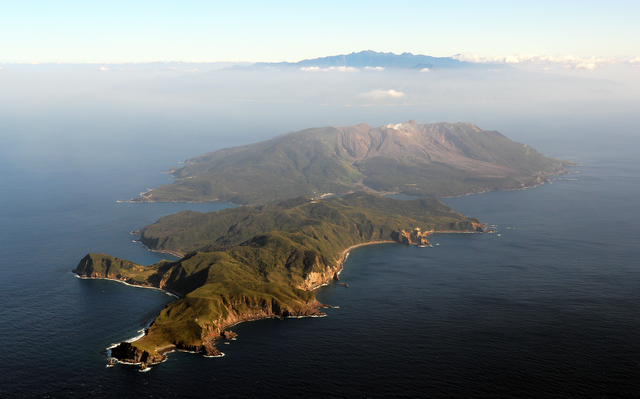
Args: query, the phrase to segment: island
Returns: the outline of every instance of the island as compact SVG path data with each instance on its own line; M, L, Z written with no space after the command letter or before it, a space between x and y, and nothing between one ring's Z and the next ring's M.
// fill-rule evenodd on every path
M454 123L418 124L414 120L375 128L363 123L356 126L312 128L279 136L270 140L238 147L222 149L186 160L183 167L169 170L176 181L144 193L132 201L228 201L239 204L262 204L300 196L317 197L327 193L342 194L363 190L381 193L398 193L419 197L448 197L494 190L520 189L535 186L548 181L552 175L563 173L570 162L546 157L528 145L515 142L496 131L486 131L468 123Z
M227 329L240 322L271 317L321 316L321 305L312 290L338 277L345 256L352 247L367 244L390 242L428 246L428 234L436 232L486 232L485 227L479 220L456 213L436 199L399 200L367 192L357 192L345 196L320 199L300 197L273 204L240 207L207 213L185 211L165 217L140 231L142 241L151 249L184 255L179 261L161 261L148 267L104 254L87 254L72 272L83 278L104 278L118 280L134 285L164 289L180 298L165 308L151 324L143 338L133 342L124 342L112 349L112 356L123 362L147 365L164 361L169 350L178 349L204 353L208 356L221 356L215 345L216 340L234 335Z
M343 127L312 128L279 136L271 140L238 147L222 149L187 160L185 167L170 170L177 181L151 190L132 201L231 201L244 206L207 213L185 211L167 216L135 232L149 249L174 254L182 259L145 266L104 254L87 254L73 271L80 277L113 279L135 285L162 289L179 297L160 312L141 339L116 345L111 353L118 361L146 365L165 361L167 352L177 349L203 353L208 356L220 356L215 340L235 336L228 328L240 322L271 317L321 316L324 305L318 302L313 290L337 278L346 255L355 246L386 242L429 246L428 235L437 232L473 233L487 231L479 220L456 213L436 198L501 189L520 189L545 183L554 174L564 173L571 162L546 157L527 145L511 141L499 132L483 130L469 123L440 123L424 125L409 121L375 128L365 124ZM420 198L413 200L397 200L381 194L398 193Z

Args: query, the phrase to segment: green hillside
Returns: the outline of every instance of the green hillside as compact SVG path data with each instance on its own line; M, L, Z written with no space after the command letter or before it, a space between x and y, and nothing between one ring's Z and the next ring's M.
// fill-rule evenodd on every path
M163 261L147 267L102 254L88 254L73 271L82 277L117 279L132 284L161 288L176 294L181 298L169 304L154 321L145 337L132 343L123 343L113 349L113 355L121 360L152 363L163 360L165 351L176 347L216 355L214 340L220 338L226 328L241 321L270 317L321 315L318 302L311 290L335 277L340 269L344 249L357 244L388 241L428 245L427 234L434 231L485 231L478 219L466 218L434 199L402 201L362 192L339 198L329 198L317 201L302 197L272 205L237 208L203 214L189 211L165 217L142 230L142 238L154 249L186 253L185 257L175 262Z
M299 231L327 220L343 227L355 221L364 230L363 214L356 214L349 208L360 208L367 209L366 217L371 220L387 224L399 215L428 224L428 229L454 231L460 229L460 224L467 219L456 213L436 199L421 199L413 201L401 201L377 195L358 192L342 197L332 197L317 202L305 197L284 201L274 205L246 206L207 213L184 211L161 218L155 223L142 229L140 240L150 249L181 254L197 251L212 251L238 245L265 231Z
M404 124L390 125L375 128L364 124L354 126L314 128L292 133L263 142L215 151L187 160L187 166L171 171L178 180L172 184L156 188L135 199L137 201L200 201L225 200L243 204L262 203L300 196L316 197L328 193L342 194L365 189L380 192L395 192L422 197L444 197L496 189L513 189L533 186L549 180L550 175L561 173L570 162L545 157L529 146L514 142L496 131L485 131L469 123L443 123L423 125L410 121Z

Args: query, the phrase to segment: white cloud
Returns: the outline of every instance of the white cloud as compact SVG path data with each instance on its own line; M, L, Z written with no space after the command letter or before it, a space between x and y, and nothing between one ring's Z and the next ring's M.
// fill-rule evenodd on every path
M396 91L392 89L388 90L377 89L369 92L360 94L358 97L366 99L375 100L380 101L378 100L391 99L397 99L405 97L405 93Z
M594 63L591 63L583 62L581 63L576 65L575 68L576 69L582 69L593 70L598 66Z
M357 68L341 66L339 67L320 68L318 67L301 67L300 70L303 71L318 72L316 71L329 72L355 72L359 71Z
M385 71L383 70L386 68L378 66L376 67L370 67L368 66L363 69L368 70L381 71Z
M330 71L347 72L355 72L359 70L357 68L340 66L341 67L331 67L326 70Z
M109 68L105 67L99 67L98 70L101 71L109 71Z
M517 56L509 55L511 56L507 56L504 60L505 63L519 63L520 61L519 57Z
M630 59L626 57L599 57L595 56L589 57L578 57L571 55L556 55L520 54L504 56L492 56L484 57L476 54L464 53L451 57L463 61L477 63L503 63L536 64L553 64L564 65L561 67L567 69L571 68L593 70L604 65L612 64L625 63L633 64L635 62L640 63L640 56L634 59Z
M419 71L422 73L432 72L431 71L431 69L427 68L424 68Z

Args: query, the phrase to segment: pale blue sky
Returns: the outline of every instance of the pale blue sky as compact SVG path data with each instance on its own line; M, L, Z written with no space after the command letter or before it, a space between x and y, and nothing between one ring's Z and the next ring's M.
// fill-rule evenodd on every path
M433 1L279 1L101 1L86 0L12 1L0 0L0 62L111 62L184 61L290 61L368 50L399 53L406 52L436 56L449 56L459 53L471 53L486 56L523 54L640 57L640 1Z

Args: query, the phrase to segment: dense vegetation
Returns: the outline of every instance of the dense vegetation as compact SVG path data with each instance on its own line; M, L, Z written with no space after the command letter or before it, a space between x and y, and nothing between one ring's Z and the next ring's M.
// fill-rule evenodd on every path
M496 189L512 189L533 186L548 180L549 176L563 171L568 162L545 157L527 145L514 142L496 131L485 131L468 123L421 125L411 121L407 123L374 128L363 123L356 126L315 128L280 136L268 141L233 148L223 149L187 160L187 166L171 171L178 180L172 184L159 187L134 200L139 201L197 201L226 200L241 204L262 203L300 196L316 197L326 193L346 193L364 189L380 192L395 192L422 197L445 197Z
M484 231L478 219L466 218L434 199L402 201L362 192L341 197L318 200L302 197L270 205L251 207L247 206L210 213L184 212L165 217L142 230L142 238L153 249L185 253L185 257L175 262L163 261L147 267L102 254L88 254L74 271L81 276L118 279L133 284L162 288L178 295L182 298L171 303L159 315L144 338L131 344L125 342L113 350L116 357L131 361L155 362L163 359L162 351L174 347L203 351L211 355L216 353L211 340L221 337L225 328L240 321L266 317L298 315L319 315L318 304L311 289L334 277L339 269L342 252L352 245L382 241L426 244L426 233L433 231Z
M331 197L317 202L305 197L283 201L274 205L246 206L207 213L185 211L163 217L155 223L142 229L141 234L141 241L151 249L183 254L195 251L214 251L237 245L267 231L280 231L287 232L302 231L313 226L317 226L321 221L348 228L355 223L365 239L373 239L370 226L372 222L392 226L396 229L412 229L398 221L399 216L428 224L428 230L453 231L467 229L468 219L456 213L436 199L420 199L413 201L401 201L381 196L360 192L340 197ZM365 213L353 209L367 209ZM383 239L391 239L388 235Z

